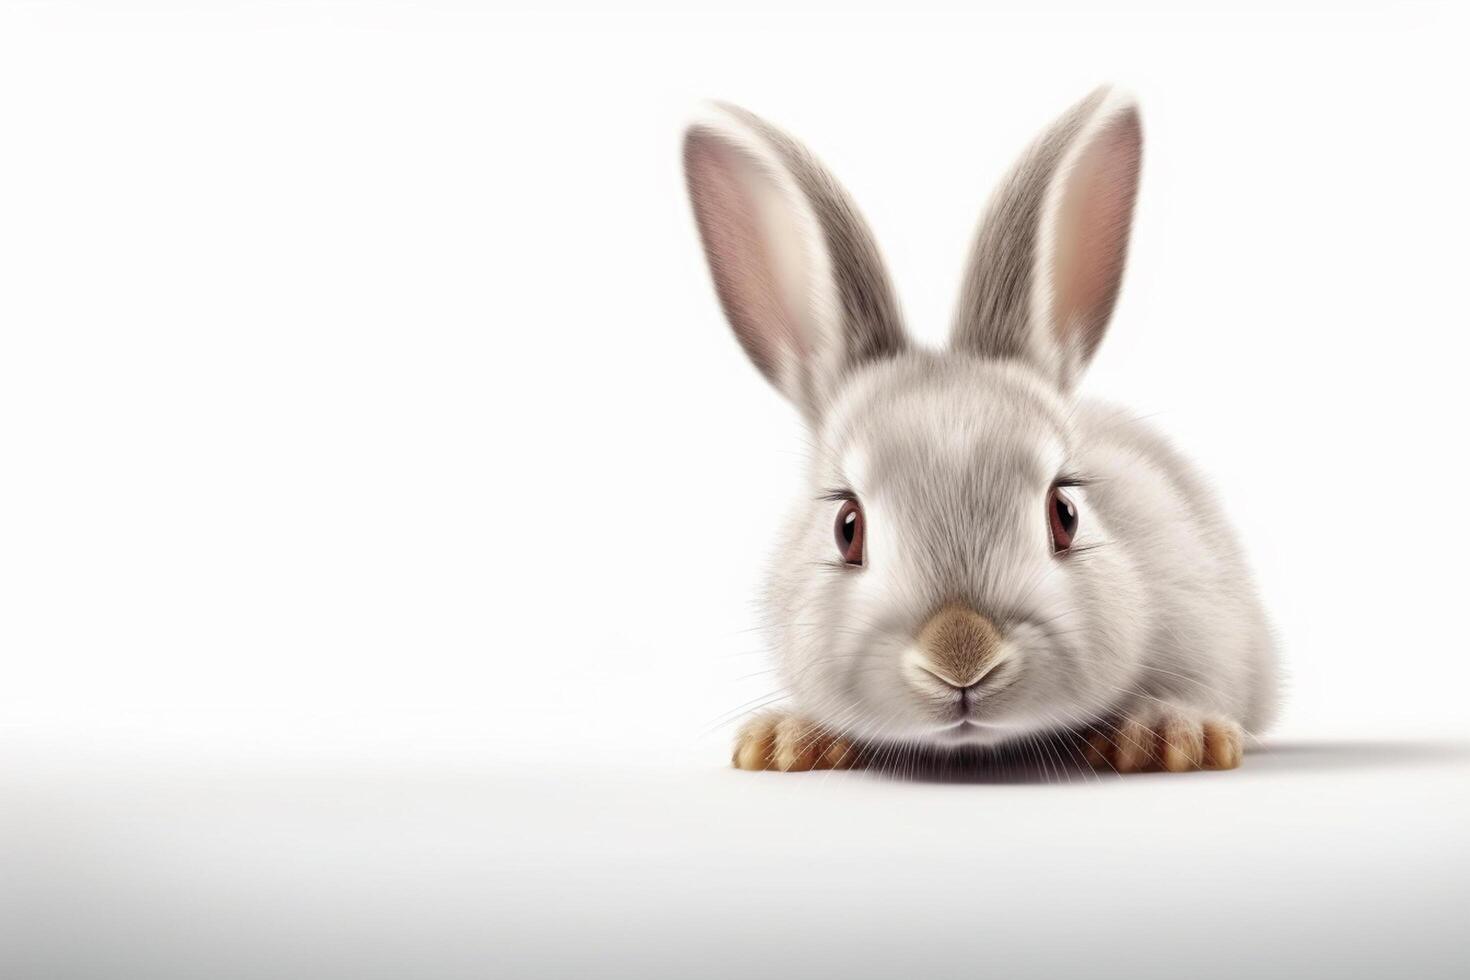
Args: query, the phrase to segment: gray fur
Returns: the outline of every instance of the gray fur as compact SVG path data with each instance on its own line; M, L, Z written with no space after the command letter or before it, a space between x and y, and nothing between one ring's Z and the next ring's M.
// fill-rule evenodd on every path
M798 357L797 404L814 420L848 373L860 365L901 352L908 346L898 305L871 232L843 189L804 147L743 108L720 103L724 124L734 122L739 129L732 133L726 125L693 125L686 135L684 153L688 187L718 293L736 333L757 367L779 387L783 387L782 369L791 356L789 335L795 334L805 356ZM755 173L778 167L801 195L819 229L821 242L807 242L807 248L820 251L830 263L832 296L835 306L830 337L784 307L771 280L769 251L755 246L737 255L717 233L721 221L746 222L760 206L706 177L707 162L700 158L712 148L745 159ZM751 302L741 287L764 287L771 297L765 302Z
M747 110L726 104L724 108L759 133L776 152L813 208L824 235L826 247L832 260L846 338L845 363L848 368L899 352L907 346L899 308L883 262L868 226L842 187L804 147Z
M1006 743L1048 732L1085 732L1112 719L1168 711L1232 721L1257 731L1270 722L1276 701L1276 669L1270 630L1234 535L1201 477L1159 434L1125 412L1072 396L1068 382L1030 354L1065 344L1027 310L1028 279L1038 274L1037 237L1021 226L1041 219L1042 202L1064 151L1049 143L1074 140L1105 99L1100 91L1072 110L1035 150L993 208L977 252L985 258L967 284L951 352L919 351L886 336L896 324L886 279L867 265L876 255L854 214L835 225L860 231L861 262L834 264L839 277L860 266L863 273L842 285L850 359L840 384L809 423L814 443L803 496L791 514L765 588L765 625L797 713L861 742L933 746ZM956 731L903 680L901 659L930 615L954 601L974 609L997 625L1012 663L1005 684L980 696L973 726ZM1046 493L1063 473L1087 480L1073 494L1082 519L1070 554L1053 555L1045 514ZM863 505L867 529L866 561L860 568L839 561L833 541L834 490L850 491ZM840 193L799 178L807 192L845 203ZM809 160L782 136L785 160ZM1015 246L1026 254L1001 255L1000 244Z
M1046 193L1066 153L1087 120L1103 101L1108 91L1101 87L1067 112L1023 155L991 200L979 226L962 286L950 339L954 348L996 358L1026 358L1033 324L1032 293L1040 265L1036 260L1037 245Z

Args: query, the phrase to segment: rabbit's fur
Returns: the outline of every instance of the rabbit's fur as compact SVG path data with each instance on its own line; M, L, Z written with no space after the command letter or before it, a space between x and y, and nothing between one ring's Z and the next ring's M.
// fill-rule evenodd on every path
M1119 769L1231 767L1240 761L1240 730L1267 726L1277 698L1271 633L1237 543L1206 485L1162 437L1128 413L1074 397L1076 382L1104 333L1121 278L1142 150L1136 107L1101 89L1070 110L1028 151L989 206L967 271L949 350L935 353L911 345L868 229L834 180L800 146L745 111L724 106L686 134L686 171L700 233L727 316L754 363L803 411L814 444L805 490L782 537L765 595L766 624L791 707L748 723L737 744L736 763L747 768L820 768L879 758L884 748L998 745L1048 735L1071 736L1094 763ZM969 686L938 669L931 625L952 620L974 628L952 644L990 643L962 652L989 672ZM833 520L846 498L861 504L864 540L860 565L843 559ZM1054 554L1049 493L1060 480L1079 517L1070 547Z

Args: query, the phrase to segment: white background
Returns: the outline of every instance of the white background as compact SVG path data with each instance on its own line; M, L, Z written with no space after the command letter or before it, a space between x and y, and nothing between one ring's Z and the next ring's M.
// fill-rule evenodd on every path
M6 4L0 23L0 747L16 905L36 917L24 962L39 975L111 961L113 973L203 970L236 941L258 956L352 972L410 961L469 975L514 961L523 973L573 954L537 933L574 891L595 942L576 953L601 971L675 969L640 942L682 909L684 941L782 916L760 890L793 865L785 902L825 901L823 927L859 971L889 955L940 971L980 961L934 934L917 961L884 915L970 894L969 866L937 835L1000 819L1028 829L986 880L1009 897L1008 949L1041 973L1161 912L1148 906L1195 854L1217 904L1168 903L1171 934L1196 939L1291 920L1335 895L1334 923L1370 927L1369 900L1402 910L1342 962L1370 965L1414 950L1422 976L1467 962L1435 923L1466 895L1465 709L1470 660L1463 622L1467 205L1465 21L1451 3L1066 6L743 4L741 13L651 2L618 12L565 5L157 4ZM1240 773L1059 788L896 785L863 778L749 776L726 771L730 718L773 691L749 599L803 460L798 418L746 363L719 314L683 195L678 149L682 121L707 96L740 102L800 136L847 185L875 229L915 334L941 342L974 222L991 187L1035 131L1106 79L1137 92L1145 111L1146 167L1125 292L1086 389L1147 413L1210 472L1245 540L1282 641L1290 694L1280 727ZM1063 893L1094 896L1077 948L1042 942ZM1111 856L1104 867L1057 854L1079 813ZM818 947L778 929L784 948L736 945L779 974ZM1288 929L1251 966L1322 954L1310 929ZM1275 875L1295 887L1277 908L1243 899ZM1036 884L1036 867L1065 861L1070 877ZM528 946L506 945L484 921L509 923ZM943 854L956 877L912 877ZM671 868L706 871L692 894ZM1341 870L1345 851L1377 862Z

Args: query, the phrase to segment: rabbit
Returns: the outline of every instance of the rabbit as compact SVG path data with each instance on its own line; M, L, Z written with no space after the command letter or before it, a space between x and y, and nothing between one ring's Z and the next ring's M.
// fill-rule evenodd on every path
M733 763L740 769L790 771L872 766L910 752L955 757L1061 737L1078 762L1119 772L1232 769L1241 763L1243 735L1268 726L1278 699L1273 634L1235 537L1202 477L1161 435L1127 412L1078 397L1077 386L1106 329L1119 292L1140 175L1142 128L1134 100L1104 86L1068 110L1026 151L991 201L979 225L946 351L924 350L910 341L872 235L840 186L800 144L746 110L718 103L685 131L682 160L697 229L725 316L752 363L801 412L813 446L803 493L790 515L765 585L762 617L790 706L747 721L737 736Z

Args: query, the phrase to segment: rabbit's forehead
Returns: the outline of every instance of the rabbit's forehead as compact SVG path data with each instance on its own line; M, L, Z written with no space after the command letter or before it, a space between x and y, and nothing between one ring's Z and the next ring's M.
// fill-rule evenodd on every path
M1059 399L1025 372L1013 372L1004 365L963 364L951 369L895 371L853 391L831 414L825 440L834 451L830 456L840 471L833 476L861 494L904 490L903 498L914 499L913 491L925 486L947 495L962 491L965 497L1003 497L1012 491L1049 483L1065 467L1067 455L1066 412Z

